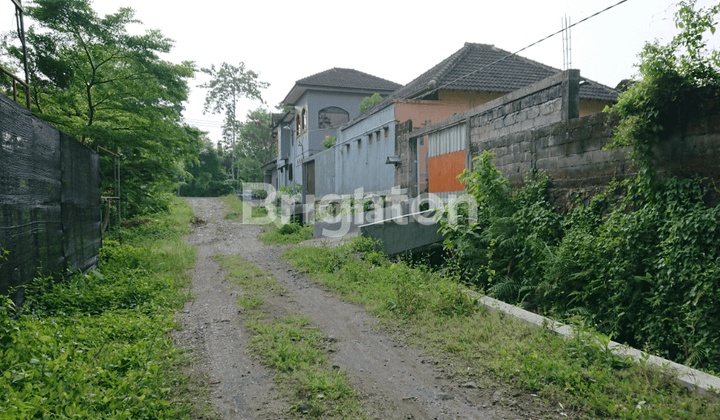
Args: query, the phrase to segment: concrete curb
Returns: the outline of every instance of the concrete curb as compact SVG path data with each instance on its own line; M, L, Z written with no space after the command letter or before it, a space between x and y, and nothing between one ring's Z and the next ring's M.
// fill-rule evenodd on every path
M615 354L637 361L645 359L649 364L654 365L675 376L677 382L696 394L704 396L716 403L720 403L720 378L659 357L653 356L641 351L610 340L609 346ZM480 303L492 312L498 311L543 328L548 328L565 337L573 336L575 332L572 327L492 298L485 296L479 298Z

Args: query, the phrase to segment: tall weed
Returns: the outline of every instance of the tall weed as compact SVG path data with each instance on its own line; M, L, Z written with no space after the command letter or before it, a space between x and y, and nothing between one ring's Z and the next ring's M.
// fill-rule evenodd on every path
M182 243L180 235L185 232L192 213L183 201L173 200L171 215L156 215L150 222L123 232L123 244L105 240L99 269L86 274L76 273L64 281L58 276L37 277L26 289L26 301L22 314L11 320L6 309L13 310L12 302L3 296L0 315L0 418L72 418L162 419L191 418L194 407L175 391L180 377L174 367L183 360L181 353L174 347L168 333L175 325L173 313L186 298L179 288L186 283L186 270L194 262L194 251Z
M716 419L720 407L690 394L658 368L622 359L609 350L610 335L597 334L590 323L575 315L576 335L567 339L561 338L552 331L510 318L501 313L484 310L474 301L453 270L438 270L432 273L424 266L412 266L404 262L391 261L373 251L373 240L359 237L336 248L297 247L283 255L302 270L314 274L319 281L347 299L364 304L374 314L393 327L404 329L403 339L424 348L427 354L451 361L445 367L460 380L486 381L488 374L529 390L547 402L562 403L565 407L578 411L582 418L618 418L629 419L652 418Z
M460 226L446 224L443 229L448 235L445 245L457 259L452 265L465 267L461 274L492 295L511 303L524 303L526 307L561 317L579 316L599 331L632 345L678 362L720 373L720 332L715 327L720 317L720 209L706 206L702 200L705 193L700 179L659 179L649 182L643 177L630 178L610 186L587 205L580 203L569 213L561 216L550 204L546 197L548 177L530 173L522 189L510 190L490 161L490 153L480 156L478 170L462 175L480 205L477 224Z

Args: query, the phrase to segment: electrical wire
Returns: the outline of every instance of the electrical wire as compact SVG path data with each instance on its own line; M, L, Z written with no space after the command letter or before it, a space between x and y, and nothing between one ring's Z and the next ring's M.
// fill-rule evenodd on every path
M516 55L521 52L565 31L607 11L619 5L628 1L629 0L622 0L583 19L547 36L524 47L510 54L487 65L479 68L456 79L435 88L427 92L417 93L410 94L407 98L399 99L403 103L415 99L412 97L422 97L433 93L444 87L448 86L458 81L507 59Z

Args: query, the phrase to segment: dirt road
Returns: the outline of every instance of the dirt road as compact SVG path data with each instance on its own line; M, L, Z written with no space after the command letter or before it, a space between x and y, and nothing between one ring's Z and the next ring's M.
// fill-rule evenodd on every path
M198 259L193 276L192 291L195 298L187 303L180 317L184 328L175 335L178 345L192 349L199 358L193 369L208 374L212 389L211 398L224 419L275 419L293 416L283 412L285 405L274 390L272 371L246 355L247 334L242 327L243 316L236 303L238 289L226 282L218 264L212 257L217 254L231 255L238 254L274 276L290 291L290 295L270 301L280 309L306 315L326 334L337 340L337 351L330 353L334 364L348 372L370 418L423 419L518 419L567 418L566 414L541 403L537 397L526 392L509 389L505 384L477 383L454 379L442 362L436 364L419 349L410 347L391 335L374 332L375 319L356 306L339 300L322 287L290 268L286 262L278 258L285 248L264 245L256 238L263 228L224 219L225 205L217 199L203 198L187 198L196 216L205 222L197 225L186 241L198 249Z

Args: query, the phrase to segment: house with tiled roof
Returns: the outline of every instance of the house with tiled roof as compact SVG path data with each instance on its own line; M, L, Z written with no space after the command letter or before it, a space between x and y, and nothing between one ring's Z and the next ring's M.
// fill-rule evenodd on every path
M411 120L414 128L436 123L559 73L560 70L486 44L466 43L462 48L406 85L396 90L374 106L341 126L337 131L338 141L333 151L327 151L322 154L334 153L333 160L325 156L316 156L319 168L321 161L333 161L334 171L322 168L323 173L333 172L334 181L315 179L319 187L316 195L320 196L327 193L342 194L352 194L357 188L363 188L364 192L383 192L391 190L394 185L394 168L389 158L397 155L395 148L395 124ZM580 83L580 116L596 113L616 101L617 92L613 89L584 78ZM427 144L418 144L417 169L418 185L412 195L428 191ZM465 157L463 153L457 153L446 172L453 176L445 190L462 189L453 177L465 168Z
M359 105L364 98L377 93L384 98L402 85L353 69L333 68L328 70L297 80L280 105L292 107L289 111L282 115L273 118L273 132L277 139L278 153L276 164L277 171L276 188L293 184L304 184L305 175L302 169L302 160L324 149L322 142L327 135L335 136L339 127L360 115Z

